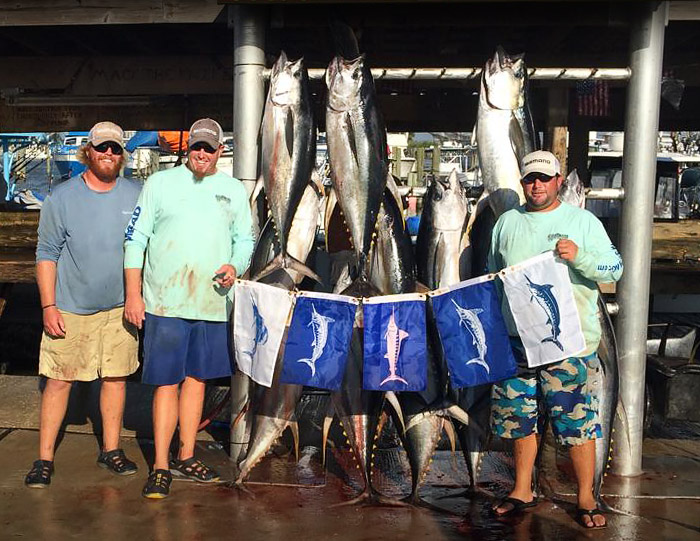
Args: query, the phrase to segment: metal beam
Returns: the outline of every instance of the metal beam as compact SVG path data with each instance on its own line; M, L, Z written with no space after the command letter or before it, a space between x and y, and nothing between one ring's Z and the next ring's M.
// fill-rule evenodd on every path
M443 67L407 68L388 68L372 68L371 72L374 80L475 80L481 77L483 67L447 68ZM631 68L588 68L560 67L538 68L532 67L528 69L530 79L560 81L576 81L589 79L598 80L613 80L626 81L631 77ZM316 68L307 70L310 80L319 80L325 76L325 69ZM266 80L270 78L271 69L264 69L262 75Z
M622 184L625 190L625 199L622 206L620 248L625 267L623 276L617 288L617 298L620 308L616 321L620 370L620 396L628 417L629 437L618 437L613 469L620 475L633 476L642 474L642 451L648 309L650 283L654 193L658 126L665 26L668 19L668 2L647 2L629 7L635 18L631 29L630 66L633 74L629 82L625 126Z
M250 6L234 6L230 8L234 32L234 64L233 127L234 149L233 175L244 182L250 193L258 175L258 135L264 102L264 81L261 75L265 65L265 8ZM237 372L231 379L232 411L230 438L230 457L234 462L241 458L247 447L249 432L248 427L251 414L246 412L239 416L240 411L236 408L248 402L250 385L250 381L247 376Z

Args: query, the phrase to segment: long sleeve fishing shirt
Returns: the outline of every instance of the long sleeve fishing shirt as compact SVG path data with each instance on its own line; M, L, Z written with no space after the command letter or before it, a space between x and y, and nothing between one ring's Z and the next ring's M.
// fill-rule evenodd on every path
M246 190L240 181L220 172L198 180L185 165L156 173L147 180L126 231L124 268L143 268L143 294L147 312L159 316L210 321L227 321L232 304L232 289L221 288L214 280L216 272L222 264L232 264L239 276L247 269L254 246L251 213Z
M559 239L570 239L579 247L575 260L568 262L569 274L587 348L580 356L588 355L596 350L601 338L601 330L598 318L598 295L597 282L615 282L621 277L623 270L622 260L600 221L588 211L562 202L558 208L548 212L528 212L524 206L509 211L503 214L494 227L488 263L489 271L495 272L555 248ZM502 297L502 311L510 335L517 338L518 334L506 297Z

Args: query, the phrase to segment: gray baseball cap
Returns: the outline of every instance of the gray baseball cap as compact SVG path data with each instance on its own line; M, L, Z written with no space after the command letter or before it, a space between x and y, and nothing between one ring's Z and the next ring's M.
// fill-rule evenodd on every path
M88 137L88 142L94 147L106 142L114 142L124 148L124 134L122 128L114 123L107 121L96 123L89 132Z
M201 142L209 144L212 148L217 149L223 142L223 131L219 123L212 119L208 118L196 120L192 125L189 132L188 146L190 147L196 143Z
M521 172L521 178L524 178L533 173L540 173L552 177L561 174L561 166L559 160L551 152L539 150L531 153L525 156L522 161Z

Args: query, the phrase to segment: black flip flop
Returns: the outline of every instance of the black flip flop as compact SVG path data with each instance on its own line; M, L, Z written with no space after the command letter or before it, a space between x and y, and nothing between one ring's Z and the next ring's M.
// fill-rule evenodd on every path
M576 522L586 530L602 529L607 527L607 517L606 522L604 525L596 525L593 519L594 516L604 516L603 512L597 508L589 510L577 508L576 513ZM583 520L585 516L588 516L593 524L592 526L588 526L584 520Z
M504 517L511 516L522 513L525 509L534 507L538 504L538 500L535 496L531 502L525 502L519 499L510 497L506 497L499 501L492 509L493 512L496 517ZM502 513L499 513L495 510L505 504L509 504L513 506L511 509Z

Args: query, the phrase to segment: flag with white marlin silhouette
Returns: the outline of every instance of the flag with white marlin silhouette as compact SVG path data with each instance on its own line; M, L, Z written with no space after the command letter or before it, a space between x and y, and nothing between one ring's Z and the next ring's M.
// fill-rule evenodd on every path
M512 317L525 349L528 366L534 367L552 363L578 355L584 351L586 346L584 337L569 275L568 263L555 258L552 250L544 253L502 270L499 275L504 285L504 289Z
M281 379L282 383L297 384L338 391L342 383L352 335L355 314L359 299L347 296L332 294L302 291L298 293L286 342Z
M491 383L513 376L517 371L516 361L513 355L507 329L500 308L500 302L497 294L493 275L486 275L456 284L450 287L430 293L432 307L451 382L455 388Z
M287 322L294 300L294 294L284 289L256 282L237 280L235 284L233 340L237 367L254 381L266 387L271 387L279 351Z
M404 294L363 299L364 339L363 388L367 390L396 391L422 391L426 389L427 369L425 294Z

